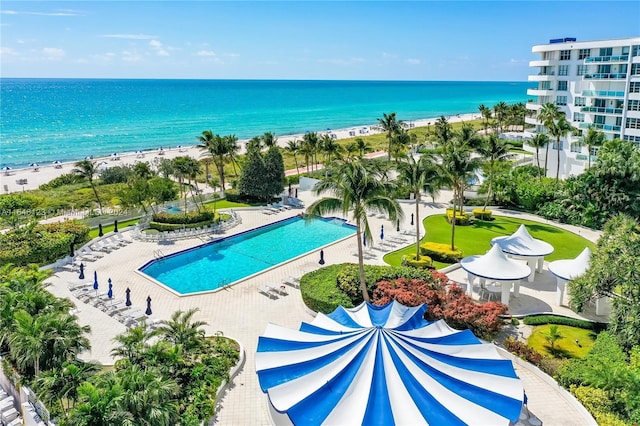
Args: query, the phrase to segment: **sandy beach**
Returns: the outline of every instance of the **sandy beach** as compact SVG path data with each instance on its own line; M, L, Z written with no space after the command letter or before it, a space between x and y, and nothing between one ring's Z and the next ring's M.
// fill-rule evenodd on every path
M38 168L13 169L0 174L0 189L2 194L36 189L41 185L63 174L70 173L74 167L75 161L61 163L55 166L51 164L44 165L40 164ZM164 147L161 156L159 149L143 151L142 154L133 152L119 153L117 157L97 157L93 159L106 168L125 164L129 165L146 161L152 163L163 158L171 159L180 156L187 155L197 159L206 157L206 153L194 145L189 146L182 146ZM360 137L378 133L375 129L376 124L365 125L320 132L333 134L339 140L354 137ZM479 114L460 114L449 116L448 119L451 123L481 118ZM439 117L406 121L413 127L423 127L433 124ZM291 140L303 138L303 134L278 136L278 144L283 147ZM243 148L247 140L240 140L240 144Z

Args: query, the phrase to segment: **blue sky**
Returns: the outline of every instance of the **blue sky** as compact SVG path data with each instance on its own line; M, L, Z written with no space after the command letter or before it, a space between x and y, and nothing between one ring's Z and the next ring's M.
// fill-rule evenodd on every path
M431 80L526 81L529 71L528 62L536 57L530 52L533 45L547 43L550 38L576 37L579 41L640 36L640 2L636 1L509 1L415 1L407 2L363 1L343 2L335 1L233 2L211 1L2 1L0 8L0 77L136 78L277 79Z

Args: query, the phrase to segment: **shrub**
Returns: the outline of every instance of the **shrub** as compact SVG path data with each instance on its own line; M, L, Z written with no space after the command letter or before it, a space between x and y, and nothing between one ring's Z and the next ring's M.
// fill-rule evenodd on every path
M582 386L570 385L570 391L587 410L592 414L599 425L604 426L624 426L628 423L615 414L611 412L613 403L609 397L608 393L604 390L588 386Z
M480 209L473 209L472 212L475 218L481 220L492 220L492 211L487 209L486 210Z
M186 229L202 227L207 227L213 223L212 221L208 221L195 223L183 224L161 223L152 221L149 225L149 228L157 230L161 232L168 231L173 231L185 228Z
M425 255L421 256L419 260L417 260L415 255L407 256L403 256L402 261L403 266L407 266L417 268L425 269L433 267L433 262L430 257Z
M456 211L455 216L456 225L466 226L471 224L471 215L465 212ZM448 223L452 223L454 214L453 213L453 209L446 209L446 215Z
M539 366L542 360L542 355L526 344L511 337L506 339L504 343L505 349L517 356L537 366Z
M100 174L100 180L102 184L125 183L133 174L133 170L131 166L123 165L118 165L116 166L110 167L104 170Z
M453 251L450 249L450 245L446 244L431 242L427 242L420 245L421 253L422 254L430 257L434 260L446 263L456 263L462 258L463 254L461 250L457 249Z
M336 277L341 269L349 265L345 264L340 264L324 267L302 276L300 282L300 290L302 298L307 307L317 312L329 313L336 309L340 305L346 308L354 306L349 297L336 286Z
M511 325L515 326L519 326L520 322L518 319L518 318L513 317L512 319L511 317Z
M39 186L39 189L44 190L48 190L60 187L66 185L71 185L81 183L84 179L80 176L76 174L72 173L67 173L69 174L64 174L57 177L46 183Z
M523 322L527 325L542 325L551 324L564 325L596 331L600 331L606 328L606 324L595 323L589 321L553 315L538 315L536 316L529 316L524 318Z
M200 212L194 212L177 214L157 213L152 216L152 222L155 222L165 224L198 224L204 222L209 222L213 221L214 217L214 213L210 211L202 211Z

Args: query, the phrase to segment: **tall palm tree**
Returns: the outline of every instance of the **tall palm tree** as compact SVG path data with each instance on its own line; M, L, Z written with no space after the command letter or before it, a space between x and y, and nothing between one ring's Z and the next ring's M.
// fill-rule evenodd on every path
M377 120L383 130L386 132L386 136L388 141L388 160L391 160L392 152L393 137L395 133L399 132L401 128L401 122L397 121L396 114L397 113L393 112L389 114L383 113L383 118L378 118Z
M586 135L584 135L584 142L588 148L588 169L591 165L591 153L593 147L599 147L603 145L606 140L606 137L604 133L598 130L592 124L588 128Z
M415 205L415 212L416 240L415 244L416 252L415 260L420 260L420 223L419 208L421 197L421 191L428 185L432 188L437 187L440 179L439 172L431 156L426 155L422 155L417 162L412 155L408 154L403 161L399 161L396 167L398 174L397 179L399 184L407 186L414 195Z
M303 137L303 146L302 148L306 155L308 154L312 161L313 165L317 166L317 155L320 146L319 137L316 132L306 133ZM307 171L309 169L308 157L307 159ZM316 170L316 168L313 169Z
M461 213L464 202L464 190L468 187L470 179L474 178L476 170L480 167L480 159L472 157L473 149L457 135L452 141L443 147L439 166L444 185L453 190L453 211L451 241L451 249L455 251L455 237L456 215L459 209Z
M42 372L36 379L35 384L38 395L49 407L53 407L57 404L65 415L68 416L70 410L74 408L78 399L78 388L83 383L99 372L102 368L99 364L75 360L77 361L67 362L58 367Z
M297 155L300 151L301 146L301 142L297 139L293 139L293 140L288 141L286 146L285 149L287 151L293 155L297 173L299 179L300 173L297 159Z
M75 167L71 172L77 175L88 181L94 193L94 195L98 204L101 215L102 213L102 205L95 184L94 179L97 174L98 170L97 166L97 162L93 162L85 159L75 163Z
M489 167L487 176L486 176L488 183L487 197L482 210L485 211L488 204L489 200L492 195L493 186L495 179L495 164L505 159L509 152L509 145L504 140L499 138L494 132L487 137L483 139L483 142L476 150L484 159Z
M442 116L436 120L434 127L434 133L436 138L436 142L442 146L448 144L452 139L454 135L452 127L445 116Z
M271 132L265 132L262 136L261 138L262 142L266 148L269 148L273 146L277 145L277 140L278 140L275 134Z
M328 193L332 195L319 199L309 206L307 210L309 217L335 212L341 212L345 217L351 212L353 221L356 227L360 281L363 300L370 301L364 274L364 265L362 247L362 236L363 232L369 241L373 241L372 235L367 218L368 211L386 214L390 221L394 222L404 216L399 203L388 195L390 189L379 172L368 168L359 162L347 162L340 165L335 173L331 177L316 184L314 192L318 195Z
M150 346L150 340L153 336L153 333L147 330L145 326L139 326L128 329L125 333L118 335L112 340L119 345L111 350L111 355L115 357L129 359L132 364L142 364L144 361L145 355Z
M188 351L204 346L205 336L205 332L201 327L209 324L203 321L194 321L193 316L199 311L196 307L185 312L180 310L174 312L171 316L171 320L164 320L154 333L160 336L164 339L176 345L182 345L185 350Z
M406 156L408 150L414 139L407 131L401 128L398 132L396 132L392 138L393 139L392 148L392 156L398 160Z
M372 147L362 138L357 137L359 138L354 139L355 145L359 153L360 158L363 158L365 154L373 151Z
M234 135L222 136L215 134L210 130L203 131L201 136L197 136L197 140L201 143L197 146L202 150L207 151L212 158L218 172L222 191L224 192L226 188L225 173L224 166L229 162L233 163L235 171L235 157L239 149L237 142L237 137Z
M528 141L528 144L536 149L536 157L538 169L539 176L541 179L540 168L541 170L540 161L539 149L543 147L547 147L547 154L548 150L549 139L547 135L548 134L538 133L532 139ZM546 177L547 172L547 168L546 159L545 157L545 164L544 173Z
M487 107L483 104L480 104L478 107L479 110L483 121L483 129L485 133L488 127L489 121L491 118L492 114L491 109Z
M122 402L125 392L120 385L115 372L110 372L99 376L96 384L87 381L81 384L78 388L78 399L79 403L72 412L66 423L70 426L106 426L130 424L136 424L130 413L127 412L122 406Z
M557 182L559 179L560 165L560 161L562 148L561 144L560 139L566 137L573 129L563 112L556 121L555 119L551 128L550 126L549 133L556 138L557 161L556 180Z
M538 121L543 125L545 129L548 134L553 136L550 130L554 125L554 120L558 119L562 113L558 107L554 104L549 102L544 104L538 112ZM545 176L546 176L548 169L547 165L549 149L549 144L547 144L545 155Z
M502 101L495 105L494 106L494 114L496 119L497 125L497 130L500 134L503 130L503 124L508 115L508 111L509 107L504 101Z
M324 135L321 139L322 150L325 156L325 170L328 170L329 164L334 160L340 159L340 156L344 153L344 149L336 140L332 138L328 135Z

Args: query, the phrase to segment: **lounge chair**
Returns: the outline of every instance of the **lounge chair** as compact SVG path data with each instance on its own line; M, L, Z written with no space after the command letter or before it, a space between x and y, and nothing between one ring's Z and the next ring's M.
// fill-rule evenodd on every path
M268 285L264 285L260 287L258 287L258 292L259 292L265 295L271 299L272 298L278 298L277 292L276 292L274 288Z
M288 295L288 293L286 289L286 286L284 285L277 286L276 284L267 284L267 287L271 289L272 292L277 293L281 295Z
M299 288L300 280L298 277L289 276L289 277L282 280L282 283L290 286L295 288Z

